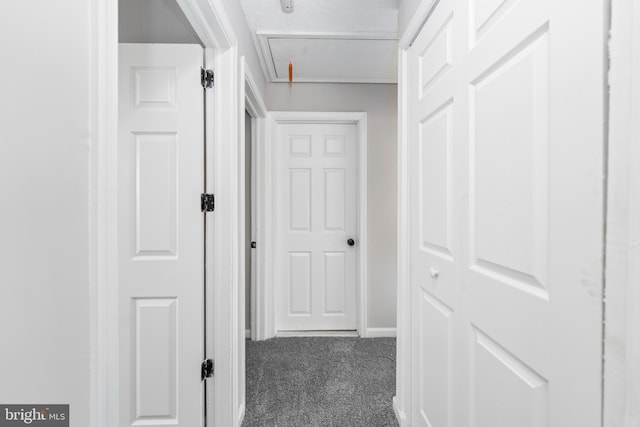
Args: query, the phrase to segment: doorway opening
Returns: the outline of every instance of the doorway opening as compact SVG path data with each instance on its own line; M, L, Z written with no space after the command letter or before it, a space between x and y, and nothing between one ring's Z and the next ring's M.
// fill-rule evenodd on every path
M237 250L239 205L238 199L239 165L236 146L229 147L228 141L237 140L241 117L238 113L241 63L235 36L222 3L197 0L174 0L203 44L206 68L215 69L215 79L226 83L207 91L205 96L210 118L207 135L207 185L217 199L227 201L225 209L218 209L207 229L208 290L206 304L209 308L207 320L208 340L206 348L218 367L228 367L215 370L215 381L209 381L208 425L234 425L238 419L239 409L237 321L229 322L238 308L229 302L238 300L237 286L213 286L219 283L237 284L239 279L236 271L238 256ZM128 199L120 194L118 134L119 129L118 46L119 20L117 2L98 0L92 11L92 29L96 36L92 51L92 70L96 77L92 82L92 123L96 130L95 147L92 146L91 183L95 191L91 206L94 216L92 258L95 264L95 313L93 317L95 333L93 366L95 373L92 377L96 408L96 423L103 426L124 425L134 422L123 414L133 414L125 408L134 407L128 399L135 389L123 389L121 378L130 378L123 366L137 360L124 353L121 343L130 346L131 342L120 336L121 315L130 316L135 311L125 301L120 292L123 288L119 272L121 250L118 237L119 225L123 216L119 209L122 201ZM194 197L187 200L185 205L194 206L200 215L200 187ZM197 360L194 368L200 388L202 353L196 350ZM165 425L174 413L170 411L157 415ZM176 402L176 393L165 393L164 402ZM143 366L150 371L156 370L156 362ZM197 330L182 336L201 336ZM202 90L199 74L195 84ZM177 380L180 376L171 374L169 380ZM146 313L157 313L164 309L151 310ZM165 312L172 316L172 309L165 308ZM169 381L164 375L157 380ZM165 145L177 145L169 140ZM193 399L201 404L205 399ZM199 408L195 413L202 419ZM177 244L178 252L182 246Z

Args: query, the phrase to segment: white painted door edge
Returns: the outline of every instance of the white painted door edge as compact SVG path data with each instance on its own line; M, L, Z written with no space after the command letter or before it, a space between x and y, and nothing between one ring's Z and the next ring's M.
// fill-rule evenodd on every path
M409 282L410 274L410 242L409 191L410 165L408 131L408 121L409 113L408 104L409 100L408 91L408 55L407 50L399 49L398 66L399 70L398 87L398 126L397 171L398 177L397 202L397 301L396 382L396 394L393 407L397 409L396 414L403 414L405 423L407 422L406 414L411 414L412 391L411 377L411 343L410 338L411 326L410 311L405 309L411 305ZM398 422L402 425L402 420L398 417Z
M437 4L439 0L426 0L421 2L414 12L410 21L402 34L399 34L399 49L406 51L413 42Z
M215 333L214 302L214 293L210 291L214 287L213 274L206 274L206 284L207 290L205 299L206 321L206 329L208 337L206 341L206 356L214 355L214 347ZM212 392L213 386L209 383L206 388L207 396L207 427L213 426L213 422L215 411L215 402L208 396L215 396ZM213 147L215 142L214 130L215 128L215 117L214 120L205 120L206 136L205 143L207 147ZM205 112L210 112L215 110L215 99L214 92L210 90L205 92ZM215 64L215 53L213 49L207 48L205 51L205 68L209 69L213 69ZM212 230L206 230L206 242L207 254L209 254L212 243L210 240L212 235ZM211 155L207 151L206 156L207 169L205 177L211 173L210 160ZM207 227L213 230L213 217L207 218ZM207 178L206 189L207 192L212 192L209 182L210 178ZM210 255L209 259L205 260L205 265L210 262Z
M256 314L256 340L263 340L276 336L277 327L276 320L276 295L274 283L274 259L276 251L274 230L276 226L276 221L272 214L274 207L272 200L275 193L274 179L276 160L275 145L277 141L275 134L278 123L355 123L357 127L358 153L357 157L358 169L358 230L359 236L357 298L358 308L358 331L360 336L367 336L367 184L367 114L363 112L291 112L281 111L268 113L264 143L258 144L257 157L255 162L257 181L257 231L261 244L261 251L257 255L259 264L256 291L251 297L255 298Z
M636 166L640 158L640 124L637 119L640 113L640 7L637 2L626 0L611 0L611 39L608 46L610 59L609 86L608 184L605 289L605 318L603 426L631 427L640 425L640 408L636 400L640 393L640 372L637 368L640 355L640 247L637 243L640 239L640 171Z
M208 150L208 164L213 173L209 173L210 185L216 197L218 208L213 216L214 226L207 238L212 242L212 250L208 252L208 268L213 267L213 282L207 284L213 288L214 348L214 358L217 367L214 384L215 403L214 416L216 426L234 426L238 425L240 384L239 359L241 340L239 315L240 255L243 246L240 241L239 168L239 130L241 122L241 111L239 62L238 49L236 46L217 52L214 67L217 79L226 83L218 85L214 91L214 143L213 150ZM224 200L224 209L219 207Z

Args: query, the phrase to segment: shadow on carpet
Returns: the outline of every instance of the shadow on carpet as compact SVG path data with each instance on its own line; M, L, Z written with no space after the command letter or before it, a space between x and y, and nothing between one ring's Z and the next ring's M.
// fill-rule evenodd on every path
M341 427L369 426L374 427L398 426L391 403L395 392L395 338L359 338L325 337L297 338L277 338L259 342L246 341L246 408L243 427L273 426L284 427L322 426Z

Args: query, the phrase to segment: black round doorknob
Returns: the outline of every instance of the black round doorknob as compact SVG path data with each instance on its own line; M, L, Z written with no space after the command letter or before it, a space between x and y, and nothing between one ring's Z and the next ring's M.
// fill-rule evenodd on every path
M354 239L349 238L347 241L347 244L350 246L354 246L355 242Z

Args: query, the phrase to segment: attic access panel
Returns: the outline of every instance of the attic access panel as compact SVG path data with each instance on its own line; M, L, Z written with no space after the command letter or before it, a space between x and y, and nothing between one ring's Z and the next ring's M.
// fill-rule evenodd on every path
M335 34L322 35L314 34L264 34L258 34L265 61L265 65L272 82L288 82L288 61L293 60L293 74L294 82L338 82L361 83L397 83L397 42L395 33L391 35Z

